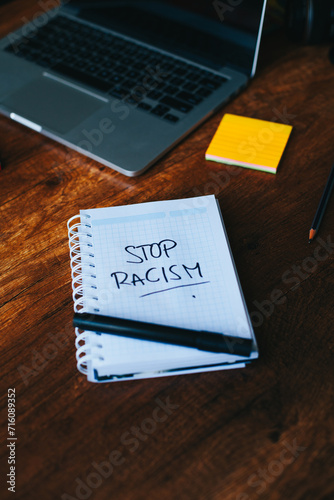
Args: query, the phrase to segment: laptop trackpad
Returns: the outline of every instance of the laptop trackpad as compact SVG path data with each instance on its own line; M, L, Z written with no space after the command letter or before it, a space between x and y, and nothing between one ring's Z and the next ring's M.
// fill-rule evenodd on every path
M103 100L49 78L47 77L40 77L7 97L3 102L10 110L27 119L45 128L60 134L65 134L83 121L98 109L106 103Z

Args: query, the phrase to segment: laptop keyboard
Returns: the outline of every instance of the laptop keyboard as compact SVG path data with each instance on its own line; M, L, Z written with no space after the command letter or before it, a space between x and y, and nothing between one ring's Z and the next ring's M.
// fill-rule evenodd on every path
M5 50L48 69L75 80L130 104L145 112L151 113L171 123L176 123L227 81L225 78L142 46L105 31L77 22L65 17L59 16L50 21L28 38L23 38L14 45L8 45Z

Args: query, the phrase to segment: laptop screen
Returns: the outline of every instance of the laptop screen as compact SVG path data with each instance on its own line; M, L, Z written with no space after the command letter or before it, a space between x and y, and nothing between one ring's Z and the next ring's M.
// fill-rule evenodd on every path
M83 19L94 22L145 42L196 62L216 69L226 66L241 71L249 76L254 73L264 13L265 0L228 0L224 1L210 0L200 0L195 2L191 0L110 0L106 2L91 2L75 1L71 2L71 7L78 7L77 15Z

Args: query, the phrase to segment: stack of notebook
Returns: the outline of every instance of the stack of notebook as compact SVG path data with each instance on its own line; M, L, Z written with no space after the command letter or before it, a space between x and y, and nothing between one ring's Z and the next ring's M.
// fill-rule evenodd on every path
M95 314L193 330L195 336L198 331L214 332L235 338L237 345L246 339L251 345L249 356L240 355L240 351L232 346L229 352L211 352L183 346L76 329L77 363L79 371L86 374L89 381L102 382L209 371L240 367L258 357L257 346L230 249L218 203L213 195L180 200L164 201L80 211L80 215L71 218L68 223L71 261L74 308L75 312Z

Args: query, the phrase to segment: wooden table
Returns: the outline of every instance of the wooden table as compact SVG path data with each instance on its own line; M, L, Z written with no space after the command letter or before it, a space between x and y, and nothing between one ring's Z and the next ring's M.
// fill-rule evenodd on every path
M78 154L6 118L0 117L0 147L4 169L0 172L1 212L1 461L1 498L32 499L165 500L248 500L259 499L328 500L334 496L333 342L334 300L333 245L334 200L330 203L316 241L308 244L308 232L333 160L334 70L328 59L328 46L304 47L287 43L282 36L272 48L270 40L264 40L258 74L246 90L142 176L130 179ZM90 383L76 370L68 243L66 221L81 209L186 197L214 193L219 200L242 285L260 349L260 360L245 369L97 385ZM203 155L224 112L293 124L293 132L276 175L206 162ZM16 389L16 494L7 491L8 461L7 390ZM1 37L41 10L37 2L19 0L0 8ZM160 414L160 420L150 427L153 414Z

